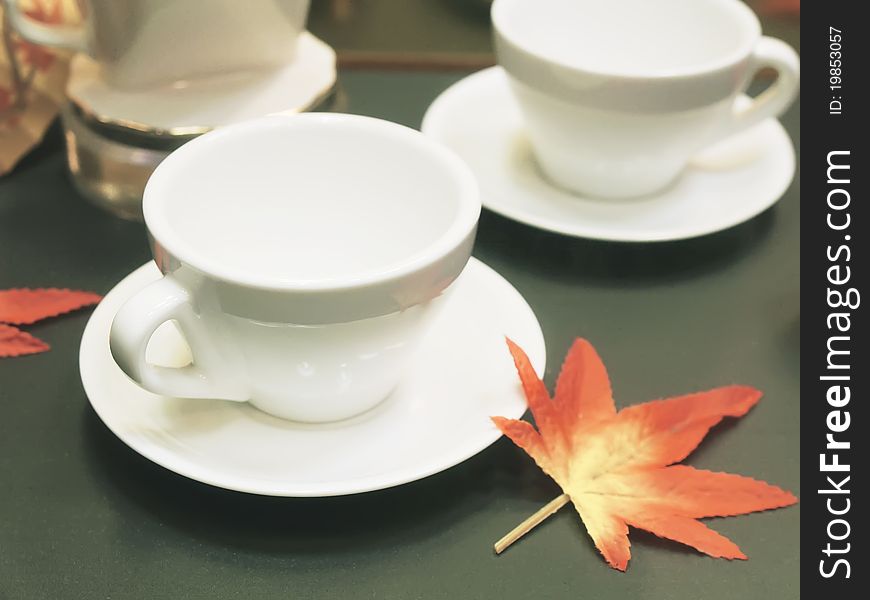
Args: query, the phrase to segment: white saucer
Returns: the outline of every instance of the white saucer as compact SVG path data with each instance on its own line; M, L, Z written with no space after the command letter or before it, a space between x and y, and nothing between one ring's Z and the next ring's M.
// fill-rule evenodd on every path
M274 113L294 113L310 109L329 95L336 81L336 58L334 49L306 31L300 36L296 55L293 61L280 68L194 80L182 85L167 86L135 91L114 88L102 77L99 64L84 54L77 54L72 61L66 93L86 116L104 124L113 125L156 135L183 135L200 134L216 127Z
M536 317L519 293L496 272L473 258L456 283L456 290L419 350L413 367L397 390L380 406L354 419L327 425L298 424L271 417L245 404L207 400L187 400L158 396L144 391L128 379L115 364L109 352L108 333L113 316L124 301L160 275L154 263L145 264L121 281L96 308L85 330L80 349L80 370L85 391L97 415L126 445L163 467L198 481L233 490L274 496L326 496L350 494L390 487L417 480L456 465L483 450L501 436L488 417L496 414L518 419L527 407L503 336L510 336L526 350L539 374L544 370L546 346ZM163 327L149 344L149 361L174 366L186 363L186 346L175 330Z
M699 236L728 228L750 219L774 204L782 195L792 180L795 168L794 150L790 139L778 121L771 119L706 151L695 159L685 173L673 186L655 195L635 200L603 200L578 197L551 184L540 174L525 136L519 109L511 95L505 73L500 67L493 67L476 73L456 83L440 95L429 108L423 120L422 131L448 146L468 163L478 178L485 207L506 217L538 228L572 236L605 240L639 242L674 240Z

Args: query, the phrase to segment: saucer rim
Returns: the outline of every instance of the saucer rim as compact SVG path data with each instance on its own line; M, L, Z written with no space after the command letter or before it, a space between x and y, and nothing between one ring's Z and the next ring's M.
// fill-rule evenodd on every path
M162 446L145 444L135 436L127 436L121 426L99 409L103 403L93 400L92 396L99 394L100 378L98 374L106 357L111 360L108 350L108 339L101 340L100 325L110 319L113 308L106 304L106 299L113 300L115 295L121 296L125 287L130 286L140 278L145 282L146 271L150 271L153 279L159 278L159 270L153 260L135 269L119 281L107 294L91 315L84 329L79 349L79 369L82 386L89 405L99 419L114 436L136 453L160 467L191 480L225 490L264 496L281 497L330 497L351 495L393 488L426 478L454 467L482 452L502 437L501 432L493 425L460 452L442 455L448 458L424 463L424 468L408 467L391 471L385 475L370 475L354 478L346 478L330 485L324 482L310 483L306 486L278 484L273 480L255 477L247 478L232 475L221 479L219 470L201 466L187 459L178 460L178 454ZM543 376L546 364L546 345L540 321L522 294L504 277L481 260L471 257L469 261L498 279L513 297L516 309L525 313L523 319L534 332L535 341L525 348L539 376ZM520 419L526 412L527 406L524 401L517 409L503 414L506 418ZM105 356L99 359L99 346L102 342L106 344ZM97 361L92 366L88 361ZM318 425L300 424L313 427ZM130 380L129 385L137 385Z
M71 74L65 88L67 99L81 115L83 122L92 122L98 126L116 130L129 131L155 138L184 140L191 139L232 123L205 125L190 125L171 127L158 126L142 121L104 114L75 92L73 84L74 76ZM338 88L337 65L337 57L334 49L321 39L307 31L300 33L300 43L308 43L312 45L312 50L322 51L327 49L332 55L330 83L312 93L309 101L304 104L267 114L273 115L302 113L313 111L322 106L335 94ZM73 59L93 60L83 55ZM289 68L288 64L281 68Z
M793 141L777 118L771 117L753 126L749 130L766 126L772 122L776 125L773 134L780 139L775 143L783 145L781 150L787 152L786 156L788 176L781 179L775 193L770 193L770 199L752 205L751 209L731 218L700 227L685 226L660 232L638 229L627 229L618 234L611 231L603 233L572 220L570 227L559 221L540 217L533 213L506 207L490 197L479 179L483 207L513 221L545 231L575 238L622 243L659 243L699 238L727 230L749 221L777 204L794 181L796 170L796 153ZM443 139L438 131L443 125L444 120L453 112L448 105L452 100L452 96L466 91L464 88L488 77L495 77L495 71L506 77L505 70L497 65L479 70L464 77L443 90L428 107L421 123L421 131L452 149ZM576 195L556 186L538 173L538 179L549 188L574 196L579 200L595 202L595 198ZM655 199L659 194L652 194L646 197L624 201L631 202ZM468 165L478 178L478 172L472 165ZM611 200L599 200L607 203Z

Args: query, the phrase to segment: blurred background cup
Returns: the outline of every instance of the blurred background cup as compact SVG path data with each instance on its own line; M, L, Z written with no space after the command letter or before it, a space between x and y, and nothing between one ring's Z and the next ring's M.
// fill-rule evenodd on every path
M89 54L102 65L107 81L120 88L139 88L250 69L274 67L290 62L293 58L299 34L304 30L309 6L309 0L80 0L84 22L81 27L50 26L30 18L21 11L17 0L4 0L10 21L20 35L31 42L43 45L68 48Z
M557 185L579 194L610 198L634 197L656 192L676 179L694 154L717 141L782 113L792 102L798 89L799 61L795 51L784 42L763 35L756 15L740 0L495 0L492 7L496 53L522 111L533 151L544 174ZM777 72L777 81L750 103L740 97L758 71L770 67Z

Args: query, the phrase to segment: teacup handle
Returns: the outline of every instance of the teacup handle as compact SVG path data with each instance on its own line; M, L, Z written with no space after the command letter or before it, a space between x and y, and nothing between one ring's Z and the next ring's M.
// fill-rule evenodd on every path
M214 374L205 372L205 365L216 371L220 361L202 335L203 326L191 303L188 291L169 274L143 289L125 303L116 314L111 327L109 339L111 353L115 361L125 374L146 390L161 395L188 398L206 398L237 401L247 401L247 395L227 384L218 381ZM167 321L177 322L193 353L193 364L181 368L161 367L146 362L146 351L147 345L157 328Z
M732 122L726 129L726 136L740 132L770 117L778 117L792 102L799 88L799 57L793 48L784 42L775 38L763 36L758 42L753 53L750 66L751 75L748 81L761 69L769 67L777 71L777 78L775 82L747 105L735 104Z
M70 49L84 52L88 52L84 28L80 26L61 26L47 25L28 16L20 10L19 0L4 0L9 21L14 29L26 40L35 44Z

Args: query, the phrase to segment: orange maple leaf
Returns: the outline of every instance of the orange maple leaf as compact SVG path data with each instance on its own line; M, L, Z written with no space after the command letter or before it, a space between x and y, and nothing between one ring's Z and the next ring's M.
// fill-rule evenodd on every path
M43 341L15 327L0 323L0 358L26 355L44 352L50 349L49 345Z
M681 542L713 557L747 559L735 543L696 520L703 517L729 516L787 506L798 502L794 495L775 486L743 476L706 471L676 464L693 451L710 430L726 416L741 417L758 402L762 393L748 386L731 386L632 406L616 411L607 371L591 343L578 338L571 348L560 373L552 400L521 347L507 341L538 429L524 421L493 417L495 425L538 464L566 492L539 512L541 520L571 500L595 544L609 565L624 572L630 557L629 526L649 531L657 536ZM537 523L530 519L523 530L509 537L511 542Z
M49 344L12 325L27 325L98 303L102 299L99 295L89 292L67 289L45 288L33 289L20 288L14 289L0 290L0 358L11 357L44 352L50 349Z
M100 295L91 292L67 289L47 288L19 288L0 290L0 322L18 325L31 324L44 319L56 316L98 303L102 299Z

